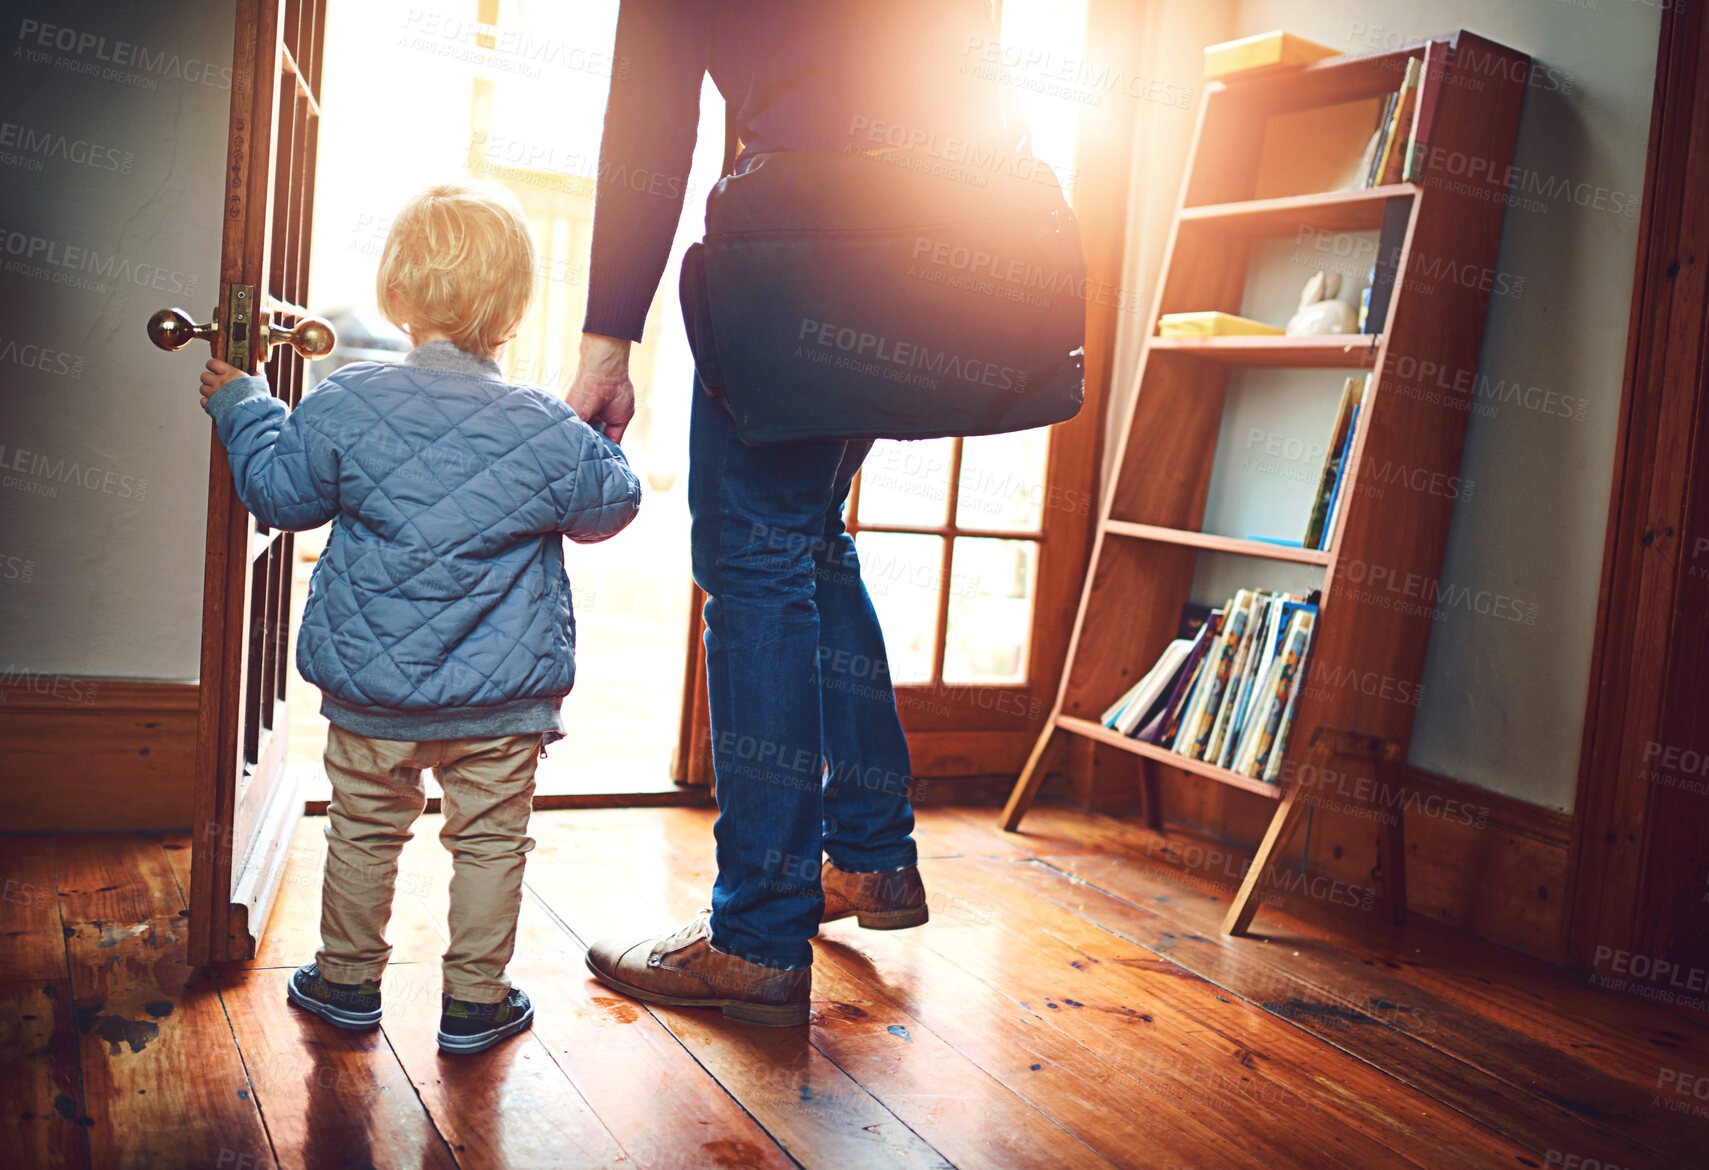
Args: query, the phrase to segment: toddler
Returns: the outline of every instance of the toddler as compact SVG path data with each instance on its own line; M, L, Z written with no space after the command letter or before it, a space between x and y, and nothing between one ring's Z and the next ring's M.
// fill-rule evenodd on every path
M323 693L322 712L330 722L324 765L331 784L319 953L288 982L289 1001L345 1029L377 1027L398 855L425 803L420 772L432 767L444 792L441 841L454 857L438 1046L449 1053L479 1052L531 1025L534 1006L505 974L514 947L537 759L563 732L559 709L573 682L574 622L561 538L595 542L620 532L637 513L641 490L620 449L546 391L504 382L496 356L519 328L531 298L537 257L520 205L508 191L484 184L449 184L420 192L395 217L384 246L377 282L379 307L415 345L399 364L355 363L338 369L291 412L264 380L212 359L201 379L203 403L227 452L239 498L261 524L288 531L333 524L326 549L315 568L299 635L297 669Z

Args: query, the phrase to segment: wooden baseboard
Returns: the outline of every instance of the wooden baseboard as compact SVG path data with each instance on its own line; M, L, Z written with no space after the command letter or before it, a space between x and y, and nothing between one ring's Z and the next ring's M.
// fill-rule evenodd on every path
M1565 962L1566 889L1573 816L1409 766L1403 773L1402 792L1388 794L1391 804L1405 807L1406 881L1410 909L1552 963ZM1328 782L1315 790L1308 820L1295 835L1280 863L1297 867L1304 857L1310 871L1368 888L1380 888L1381 878L1377 847L1383 823L1372 815L1370 793L1365 791L1362 812L1357 778ZM1162 766L1163 806L1170 819L1249 851L1261 837L1275 803ZM1138 770L1129 754L1101 748L1095 755L1097 807L1104 811L1138 809Z
M14 672L0 681L0 777L0 825L8 832L58 832L182 829L190 824L198 697L196 684L81 678Z

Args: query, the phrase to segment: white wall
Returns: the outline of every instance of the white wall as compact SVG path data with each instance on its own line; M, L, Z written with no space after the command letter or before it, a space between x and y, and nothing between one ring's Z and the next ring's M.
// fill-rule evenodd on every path
M233 25L231 5L220 0L175 0L167 6L36 0L8 5L4 69L0 73L0 460L0 671L185 680L198 673L202 566L210 429L195 392L206 344L168 355L149 344L143 326L153 310L178 304L205 322L217 296L220 217Z
M1661 0L1601 0L1595 9L1537 0L1442 0L1428 5L1386 0L1246 0L1223 9L1192 7L1207 35L1194 46L1160 32L1163 76L1197 69L1196 53L1207 41L1282 28L1347 52L1372 51L1462 27L1530 54L1537 65L1524 108L1515 160L1525 178L1527 203L1507 210L1497 269L1524 285L1521 295L1492 298L1479 374L1488 409L1471 414L1461 472L1476 490L1457 502L1440 580L1536 607L1532 624L1453 607L1431 640L1410 760L1418 766L1545 806L1569 810L1573 802L1610 486L1652 92ZM1160 234L1174 208L1183 149L1177 121L1141 126L1127 272L1150 307ZM1113 420L1126 410L1141 338L1136 327L1119 347Z

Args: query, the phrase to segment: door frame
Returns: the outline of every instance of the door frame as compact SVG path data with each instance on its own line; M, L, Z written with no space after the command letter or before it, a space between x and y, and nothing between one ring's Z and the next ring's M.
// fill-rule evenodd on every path
M1680 745L1689 734L1703 735L1701 704L1709 646L1709 467L1709 332L1704 323L1709 307L1709 212L1699 196L1709 175L1709 26L1697 5L1668 5L1662 13L1643 202L1593 654L1574 810L1566 950L1569 962L1582 969L1607 971L1605 948L1658 958L1677 954L1677 926L1671 908L1692 858L1670 811L1682 811L1702 826L1708 797L1688 793L1683 808L1648 776L1653 745Z

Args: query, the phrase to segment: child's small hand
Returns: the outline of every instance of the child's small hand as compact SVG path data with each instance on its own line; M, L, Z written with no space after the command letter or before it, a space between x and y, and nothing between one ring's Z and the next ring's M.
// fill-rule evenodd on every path
M206 364L205 370L200 376L200 396L204 403L216 392L233 379L245 376L243 371L217 358L211 358Z

